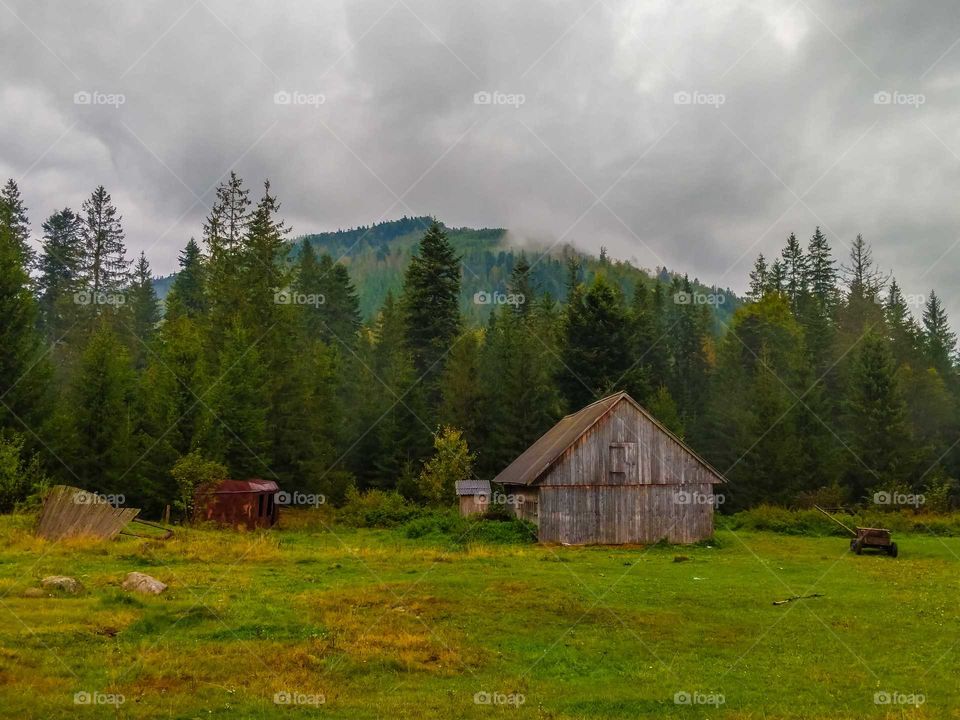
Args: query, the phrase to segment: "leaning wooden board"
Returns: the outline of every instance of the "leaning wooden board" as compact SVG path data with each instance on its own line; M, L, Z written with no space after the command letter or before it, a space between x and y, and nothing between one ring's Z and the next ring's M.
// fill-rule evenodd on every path
M53 487L45 498L38 524L37 535L52 540L78 536L89 536L107 539L114 537L131 521L140 513L139 508L129 508L115 507L94 494L71 486L59 485Z

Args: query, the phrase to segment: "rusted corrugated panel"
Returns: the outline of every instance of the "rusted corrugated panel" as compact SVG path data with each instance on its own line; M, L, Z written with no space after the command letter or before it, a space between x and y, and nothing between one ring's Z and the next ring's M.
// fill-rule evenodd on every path
M115 536L131 521L138 515L140 509L115 507L93 493L70 486L60 485L52 487L45 499L38 523L37 535L53 540L76 536L89 536L107 539Z
M247 480L225 480L221 481L214 491L217 494L244 493L251 493L268 492L275 493L279 491L279 487L276 482L267 480L255 479Z

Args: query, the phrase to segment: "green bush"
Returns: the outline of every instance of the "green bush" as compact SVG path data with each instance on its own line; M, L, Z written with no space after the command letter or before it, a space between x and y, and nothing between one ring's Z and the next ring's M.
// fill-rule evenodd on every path
M35 454L28 457L24 451L25 437L18 433L0 433L0 512L5 513L25 504L35 504L39 495L48 487L49 483L41 468L39 456ZM30 503L31 498L34 502Z
M338 521L349 526L369 528L389 528L401 525L417 516L421 511L418 507L409 502L396 492L387 492L379 490L370 490L362 493L351 487L347 490L345 503L337 512Z
M768 531L791 535L820 536L850 536L847 531L816 510L793 510L772 506L765 505L728 516L717 516L718 527L734 530ZM960 513L939 514L933 513L917 513L909 511L885 511L870 509L849 514L833 513L835 517L849 527L880 527L903 533L931 534L947 536L960 536Z
M535 542L537 538L536 528L532 523L511 518L506 520L494 519L477 516L467 518L461 517L455 509L430 511L405 524L403 530L406 537L413 539L427 538L451 543L456 546L465 546L472 543L521 544Z

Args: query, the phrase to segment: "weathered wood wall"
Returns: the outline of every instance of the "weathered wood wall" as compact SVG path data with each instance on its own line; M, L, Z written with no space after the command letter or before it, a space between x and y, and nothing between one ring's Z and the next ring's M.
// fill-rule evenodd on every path
M113 538L131 521L137 516L140 510L136 508L115 507L104 501L99 495L71 486L58 485L51 488L45 499L38 521L37 535L52 540L76 536L90 536L102 538Z
M471 495L464 495L459 497L459 505L460 515L466 517L472 515L483 513L486 509L487 505L479 501L479 496Z
M717 482L717 478L691 455L689 451L640 413L628 401L623 401L586 433L563 454L539 485L655 484L695 484ZM624 449L611 452L610 445L627 445ZM622 475L610 476L610 470L616 471L624 467Z
M713 507L705 503L682 502L677 495L681 491L692 497L695 492L707 497L713 488L708 484L682 486L669 485L595 486L548 486L539 488L539 539L543 542L582 544L648 544L657 542L664 538L673 543L692 543L708 538L713 534Z
M694 542L710 537L713 532L713 484L720 480L677 442L627 402L620 402L610 413L568 449L539 483L538 525L540 541L576 544L652 543L665 537L672 542Z

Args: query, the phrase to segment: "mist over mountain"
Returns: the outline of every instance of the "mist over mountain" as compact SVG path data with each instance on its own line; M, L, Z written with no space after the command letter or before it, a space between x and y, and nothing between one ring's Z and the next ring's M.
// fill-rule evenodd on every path
M630 297L637 282L652 285L657 278L669 285L673 278L683 276L684 268L638 268L628 261L614 260L585 252L569 244L551 246L545 241L537 243L521 240L504 228L445 227L450 241L462 259L461 311L468 320L475 323L484 322L499 298L508 293L508 279L516 261L523 252L532 267L532 279L537 290L565 302L567 295L567 257L577 257L581 263L581 279L588 282L601 272L620 287L626 297ZM338 231L305 234L291 239L289 261L296 261L303 240L311 243L318 255L326 254L347 267L360 298L360 309L364 318L369 319L377 312L390 291L396 296L401 288L404 270L432 219L426 216L404 218ZM709 287L692 278L696 292L712 300L718 320L726 324L742 301L731 289ZM155 286L160 297L165 298L176 274L157 278Z

